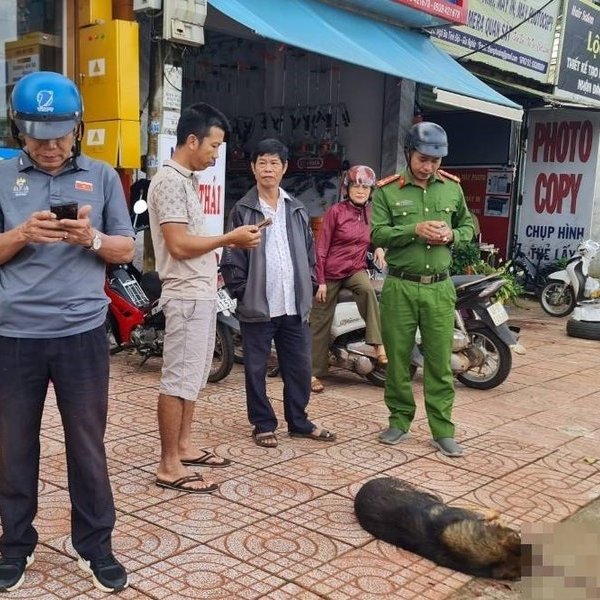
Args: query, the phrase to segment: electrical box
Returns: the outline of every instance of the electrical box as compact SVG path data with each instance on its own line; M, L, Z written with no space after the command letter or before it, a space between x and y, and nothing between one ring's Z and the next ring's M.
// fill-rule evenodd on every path
M205 22L207 11L207 0L164 0L163 5L163 38L170 41L191 45L204 45L204 31L203 26Z
M138 11L144 11L150 9L156 10L160 10L162 6L162 0L133 0L133 10L137 12Z
M141 130L140 121L114 120L93 122L86 121L82 145L83 152L90 157L104 161L117 168L141 168Z
M79 29L79 46L80 88L84 103L84 121L98 121L122 119L139 121L140 108L139 95L139 56L138 25L135 21L113 20L103 23Z
M79 27L88 26L112 20L112 0L88 0L78 2L78 21Z

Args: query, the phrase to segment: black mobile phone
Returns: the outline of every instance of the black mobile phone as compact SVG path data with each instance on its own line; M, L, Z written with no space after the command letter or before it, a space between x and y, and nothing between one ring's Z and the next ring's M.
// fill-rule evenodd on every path
M56 215L58 219L71 219L76 220L78 213L78 203L74 202L66 203L54 205L50 207L50 211Z
M269 217L264 220L256 224L259 230L272 224L272 219Z

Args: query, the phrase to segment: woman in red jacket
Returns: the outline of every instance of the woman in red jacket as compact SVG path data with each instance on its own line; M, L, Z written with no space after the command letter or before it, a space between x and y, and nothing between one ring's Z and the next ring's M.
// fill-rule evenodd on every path
M355 165L344 174L341 186L341 201L326 210L316 246L317 259L316 268L318 287L310 317L310 327L312 339L312 375L311 388L314 393L322 392L324 388L319 378L327 374L329 361L328 351L331 329L338 293L344 287L352 291L360 313L366 324L365 342L373 346L378 359L383 364L388 363L382 343L378 301L367 271L367 252L370 247L370 197L376 179L374 171L368 166ZM385 265L383 249L377 248L374 254L375 261L381 268Z

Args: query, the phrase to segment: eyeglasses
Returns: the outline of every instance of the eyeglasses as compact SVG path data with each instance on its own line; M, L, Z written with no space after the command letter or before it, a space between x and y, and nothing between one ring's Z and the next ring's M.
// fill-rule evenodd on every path
M354 183L350 183L348 188L355 189L369 190L371 189L371 185L366 184Z

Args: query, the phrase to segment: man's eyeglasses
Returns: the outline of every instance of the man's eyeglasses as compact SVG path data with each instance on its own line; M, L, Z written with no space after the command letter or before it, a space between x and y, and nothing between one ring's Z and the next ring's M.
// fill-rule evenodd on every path
M370 190L371 188L371 186L367 184L354 183L350 183L348 188L355 189Z

